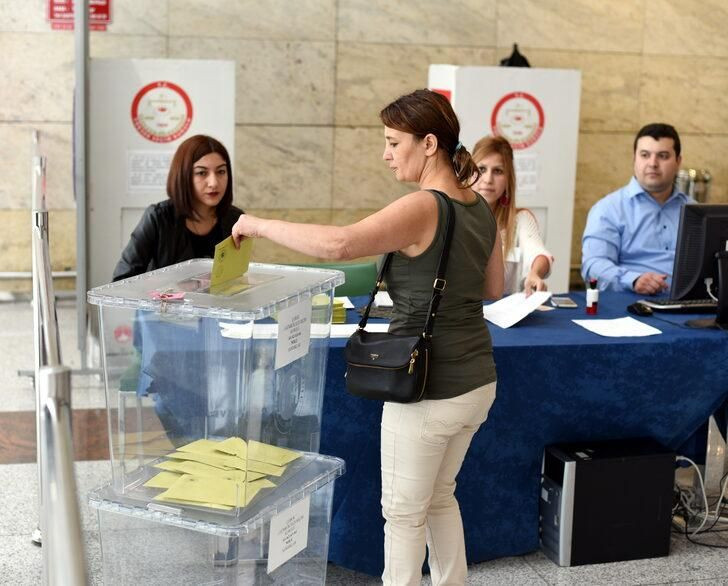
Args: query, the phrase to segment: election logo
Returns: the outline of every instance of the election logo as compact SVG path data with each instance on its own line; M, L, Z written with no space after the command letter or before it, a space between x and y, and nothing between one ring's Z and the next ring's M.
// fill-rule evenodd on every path
M503 96L496 104L491 115L491 129L494 134L506 138L514 149L524 149L534 144L542 134L545 120L542 106L533 95L523 92L512 92Z
M132 102L131 111L132 122L137 131L145 138L153 142L162 143L171 142L179 138L188 130L193 118L193 110L192 103L188 95L179 85L166 81L155 81L145 86L137 92Z

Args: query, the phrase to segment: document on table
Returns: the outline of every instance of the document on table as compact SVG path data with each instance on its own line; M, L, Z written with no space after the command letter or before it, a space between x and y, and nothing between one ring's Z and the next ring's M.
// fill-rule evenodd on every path
M359 324L332 324L331 329L331 338L349 338L357 329ZM371 332L387 332L389 327L389 323L368 323L366 327L366 331Z
M502 328L507 328L515 324L535 310L544 303L551 297L552 293L548 291L537 291L526 297L524 293L516 293L484 307L483 312L485 319Z
M387 291L378 291L375 296L374 305L378 307L393 307L393 301L391 297Z
M602 336L609 337L641 337L654 335L663 333L660 330L631 317L622 317L624 318L610 319L571 320L576 324L590 331Z

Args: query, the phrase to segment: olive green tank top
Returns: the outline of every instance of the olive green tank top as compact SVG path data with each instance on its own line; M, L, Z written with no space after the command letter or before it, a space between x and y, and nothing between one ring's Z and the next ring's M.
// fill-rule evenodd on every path
M496 380L491 338L482 311L484 272L495 241L497 228L495 219L485 200L473 192L473 203L464 203L451 199L455 213L455 225L445 277L447 284L434 323L432 342L433 348L430 369L424 397L428 399L443 399L455 397ZM438 195L427 193L422 197L435 197L438 203L438 227L432 243L424 252L415 257L408 257L398 252L395 253L385 276L388 291L393 301L393 316L388 331L402 335L415 335L423 330L437 267L444 242L447 208L445 203Z

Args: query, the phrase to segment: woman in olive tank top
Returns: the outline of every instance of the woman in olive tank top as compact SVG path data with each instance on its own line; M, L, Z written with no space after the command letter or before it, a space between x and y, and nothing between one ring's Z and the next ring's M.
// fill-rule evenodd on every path
M385 277L394 306L390 332L415 335L423 330L437 262L444 243L445 207L427 188L442 191L452 200L455 210L455 226L446 275L446 286L433 331L433 355L424 401L412 404L384 403L381 427L382 512L385 519L384 585L419 584L426 550L433 584L465 584L467 570L462 522L454 494L455 480L474 434L485 420L495 397L496 374L490 337L482 313L482 299L499 299L503 292L502 248L495 220L487 204L469 187L479 177L476 165L459 140L459 123L446 97L428 90L418 90L397 99L382 110L385 144L383 159L398 181L418 183L420 190L408 194L361 221L344 227L292 223L242 215L231 231L236 242L248 237L263 237L310 256L339 260L396 252Z

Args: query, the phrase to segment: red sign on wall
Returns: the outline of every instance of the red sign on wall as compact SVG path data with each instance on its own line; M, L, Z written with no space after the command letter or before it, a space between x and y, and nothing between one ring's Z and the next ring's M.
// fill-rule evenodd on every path
M74 4L73 0L48 0L48 16L52 30L73 30L74 26ZM108 24L111 24L111 0L89 0L89 30L98 31L105 31Z

